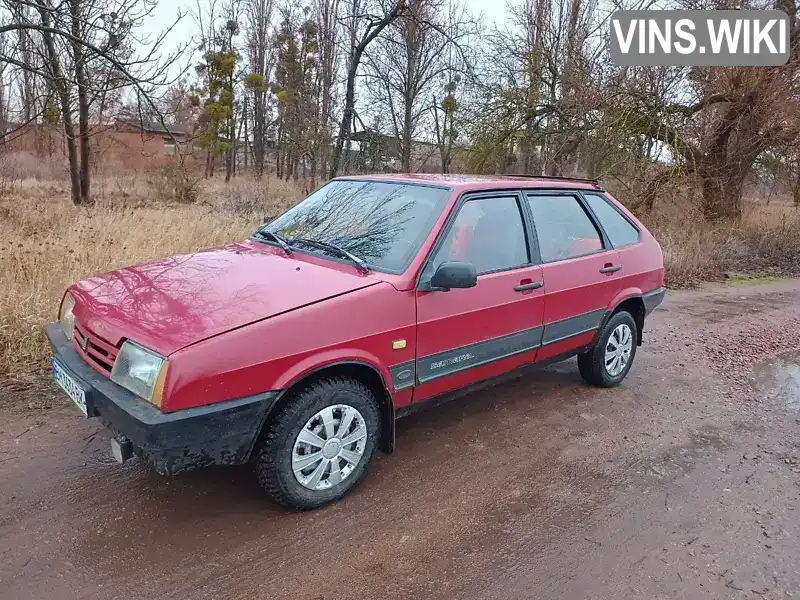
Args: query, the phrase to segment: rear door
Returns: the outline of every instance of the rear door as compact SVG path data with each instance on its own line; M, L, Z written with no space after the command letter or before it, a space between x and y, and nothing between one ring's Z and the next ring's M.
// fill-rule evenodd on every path
M537 360L543 360L567 353L592 342L595 333L610 303L621 289L619 256L595 222L578 192L527 192L526 200L531 212L542 263L545 296L543 340Z
M535 247L528 238L522 195L516 191L464 196L454 211L431 254L420 281L428 281L439 264L446 261L464 261L474 264L478 277L477 286L467 289L453 289L449 291L417 291L417 318L418 322L415 401L426 399L505 372L535 359L542 335L543 299L542 268L536 264Z

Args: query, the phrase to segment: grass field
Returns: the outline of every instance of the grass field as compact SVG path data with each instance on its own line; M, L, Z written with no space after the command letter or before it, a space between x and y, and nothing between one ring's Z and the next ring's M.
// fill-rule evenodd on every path
M298 187L275 179L262 181L240 178L227 185L219 179L200 186L196 204L177 204L154 200L159 183L140 177L124 178L95 181L96 207L78 208L70 204L64 183L21 181L0 203L0 375L20 375L45 369L48 349L44 331L45 324L56 319L59 302L66 286L83 277L148 259L181 253L246 238L266 217L277 215L304 195ZM702 222L692 207L666 205L645 221L662 244L671 286L682 286L703 280L720 278L725 271L778 275L800 273L800 212L785 201L774 200L768 203L749 201L742 222L734 225L711 226Z
M277 214L300 198L300 191L283 182L258 183L250 180L239 180L229 186L216 182L202 190L200 201L192 205L152 203L147 200L147 186L128 186L99 196L95 207L79 208L72 205L63 186L32 181L17 185L13 194L0 201L0 353L0 375L25 373L44 367L48 349L43 326L57 318L58 304L67 285L86 276L153 258L167 256L247 238L266 217ZM101 182L95 188L110 184Z

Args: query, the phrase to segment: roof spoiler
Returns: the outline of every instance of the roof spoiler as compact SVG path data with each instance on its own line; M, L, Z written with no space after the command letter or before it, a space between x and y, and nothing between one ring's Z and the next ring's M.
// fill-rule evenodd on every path
M593 185L601 191L605 191L602 181L598 179L580 178L556 176L537 175L519 174L510 174L507 176L514 177L527 178L545 180L554 180L563 181L584 183Z

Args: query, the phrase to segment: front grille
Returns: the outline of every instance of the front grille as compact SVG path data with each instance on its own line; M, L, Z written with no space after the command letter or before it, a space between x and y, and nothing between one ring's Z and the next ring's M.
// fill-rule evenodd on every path
M115 347L96 336L76 323L73 338L73 344L81 356L86 362L104 375L109 376L118 352Z

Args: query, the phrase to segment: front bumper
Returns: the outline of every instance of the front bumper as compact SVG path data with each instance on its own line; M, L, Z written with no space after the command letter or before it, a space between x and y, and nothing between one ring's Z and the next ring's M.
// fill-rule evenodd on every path
M81 358L64 334L59 323L47 326L47 335L56 360L86 392L87 416L97 418L115 434L123 436L131 442L134 452L145 460L160 474L174 474L210 465L226 465L241 464L247 461L269 410L279 395L278 391L164 414L155 406L141 399L96 371Z

